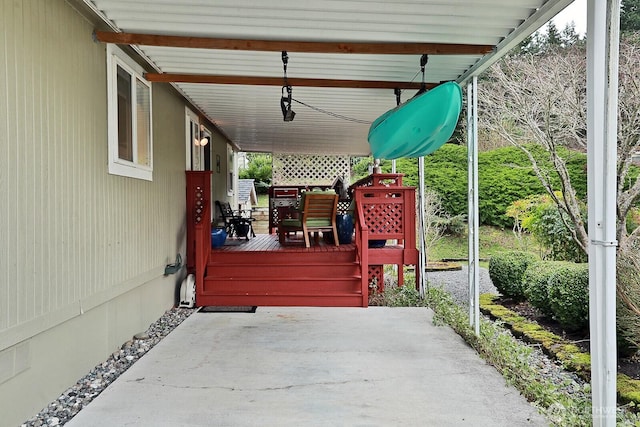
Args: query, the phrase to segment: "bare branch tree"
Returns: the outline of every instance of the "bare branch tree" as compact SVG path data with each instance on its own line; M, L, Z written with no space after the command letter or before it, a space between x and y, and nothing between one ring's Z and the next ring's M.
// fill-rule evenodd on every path
M577 244L587 253L588 241L585 220L564 159L559 155L558 148L563 146L571 150L584 152L586 148L586 55L584 46L575 45L568 47L547 50L544 54L528 54L509 57L492 66L479 88L480 124L486 131L497 135L525 152L531 162L533 170L549 195L571 223L572 227L566 224ZM626 224L626 215L640 197L640 179L636 178L630 183L632 156L640 149L640 76L636 73L640 66L640 44L634 40L622 40L620 48L620 82L618 143L617 236L621 243L627 237ZM527 147L532 141L544 148L553 169L547 170ZM556 195L553 183L556 179L560 181L561 197Z

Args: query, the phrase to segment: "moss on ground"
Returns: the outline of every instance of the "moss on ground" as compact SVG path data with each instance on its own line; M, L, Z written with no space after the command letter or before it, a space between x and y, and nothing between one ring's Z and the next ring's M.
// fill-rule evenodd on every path
M529 321L515 312L495 302L499 296L490 294L482 294L480 298L480 310L491 317L502 322L517 336L528 342L541 345L544 352L560 361L565 368L575 372L587 381L590 381L590 354L581 350L578 346L546 330L539 325ZM617 387L620 403L634 402L640 405L640 380L633 379L623 374L617 374Z
M619 400L623 403L635 402L637 404L640 400L640 380L636 380L629 377L623 374L618 374L617 379L617 389Z

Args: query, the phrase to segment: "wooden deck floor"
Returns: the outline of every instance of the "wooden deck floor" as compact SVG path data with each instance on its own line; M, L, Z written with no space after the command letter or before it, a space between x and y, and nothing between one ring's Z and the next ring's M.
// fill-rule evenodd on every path
M257 234L254 238L247 240L244 238L227 238L225 245L220 248L212 249L213 253L220 252L291 252L296 253L305 252L309 253L322 252L350 252L355 250L355 244L342 244L339 246L325 243L321 237L318 244L314 244L313 240L310 248L306 248L301 234L297 233L295 238L288 240L288 244L283 246L279 242L277 234Z

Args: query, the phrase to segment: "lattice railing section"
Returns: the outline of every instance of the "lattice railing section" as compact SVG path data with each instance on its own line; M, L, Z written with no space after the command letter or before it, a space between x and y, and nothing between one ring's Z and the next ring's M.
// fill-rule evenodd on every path
M332 185L335 179L338 177L348 180L350 176L350 160L349 156L302 155L297 154L274 154L272 164L272 184L276 186L289 185L302 185L306 186L317 185Z
M371 237L390 239L400 239L404 237L404 229L403 220L404 204L400 198L398 203L363 203L363 211L366 225L368 226Z
M403 284L402 265L416 265L418 261L418 252L416 246L416 220L415 187L402 187L402 176L394 174L374 174L364 179L359 181L350 188L356 203L356 245L357 253L364 271L368 272L367 283L363 282L363 286L369 285L369 289L375 281L377 291L382 290L384 285L384 264L398 265L398 283ZM396 242L386 242L390 240L396 240ZM417 277L421 273L416 270Z
M384 286L383 265L368 265L368 274L369 292L376 291L381 292L384 290Z

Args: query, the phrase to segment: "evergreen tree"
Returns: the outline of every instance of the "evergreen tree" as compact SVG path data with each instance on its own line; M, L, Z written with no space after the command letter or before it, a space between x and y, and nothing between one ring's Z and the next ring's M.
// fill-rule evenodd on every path
M523 40L516 49L517 53L522 54L537 54L541 52L544 48L545 36L539 32L535 32Z
M547 26L546 47L556 47L564 45L563 40L562 34L558 29L553 21L550 21Z
M581 40L580 35L576 32L575 27L575 23L572 21L571 23L567 24L561 33L562 44L564 47L568 47L580 42Z

